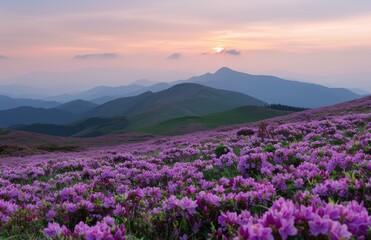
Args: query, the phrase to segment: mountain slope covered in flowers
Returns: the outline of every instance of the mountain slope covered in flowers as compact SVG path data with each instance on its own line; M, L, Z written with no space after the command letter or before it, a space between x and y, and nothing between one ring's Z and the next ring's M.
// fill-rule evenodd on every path
M92 149L88 151L75 153L57 153L19 158L0 158L0 238L26 239L176 239L369 239L371 224L371 127L370 97L349 103L328 108L323 111L311 110L255 124L221 129L176 137L156 139L144 143Z

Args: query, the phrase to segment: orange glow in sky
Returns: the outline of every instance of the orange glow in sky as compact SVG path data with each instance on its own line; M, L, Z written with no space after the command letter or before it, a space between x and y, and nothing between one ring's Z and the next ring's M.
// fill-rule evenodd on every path
M214 0L200 2L195 0L183 1L160 0L118 1L109 0L99 1L68 0L60 2L42 0L37 2L24 0L16 1L5 0L0 9L0 85L3 79L35 71L66 71L87 67L129 67L141 69L166 69L184 71L199 74L225 66L248 72L257 73L279 74L297 79L311 79L318 82L326 80L329 84L352 85L343 76L349 76L359 87L364 86L370 89L367 76L371 75L368 62L371 55L371 1L353 0L338 0L334 2L318 0L304 0L299 3L295 0L230 1Z

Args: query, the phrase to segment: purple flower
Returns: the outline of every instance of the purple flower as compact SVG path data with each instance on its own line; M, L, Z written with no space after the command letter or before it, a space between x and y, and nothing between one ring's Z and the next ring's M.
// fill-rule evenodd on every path
M86 236L86 240L99 240L103 239L104 235L104 233L98 228L100 227L94 226L96 227L92 227L87 230L86 233L85 238Z
M121 226L116 227L114 231L115 231L114 236L114 240L126 240L126 230L124 224L119 225Z
M229 211L225 213L222 212L221 214L218 218L218 222L221 226L226 227L228 225L233 225L239 223L239 217L238 217L236 212L229 212Z
M192 200L187 197L185 197L179 201L179 206L182 210L186 210L187 211L191 214L195 214L196 213L197 203L197 202Z
M69 203L70 202L66 203L66 208L69 213L74 213L77 211L77 207L76 204L70 203Z
M331 225L330 234L330 239L333 240L339 240L350 239L352 235L348 230L346 225L344 224L340 224L340 223L336 221L332 221Z
M90 227L83 222L82 221L77 225L75 225L74 233L78 235L86 235L87 230L90 228Z
M112 217L108 216L107 216L103 218L103 221L108 224L108 225L113 226L115 225L115 221Z
M249 224L248 227L248 232L249 234L248 239L255 240L274 240L274 238L272 234L272 229L270 228L265 227L262 225L258 223L256 224Z
M288 236L295 236L297 234L297 230L294 226L294 221L293 219L289 220L281 219L281 224L283 225L279 228L279 232L283 240L286 240Z
M323 219L317 215L316 215L313 220L309 221L308 222L308 226L309 224L310 231L313 236L319 236L317 235L322 234L324 235L328 233L330 225L329 219Z
M59 223L53 222L55 223L49 223L47 228L44 229L44 233L48 236L46 237L52 238L56 238L56 237L61 235L62 234L64 229L61 227Z
M117 204L115 210L114 209L113 213L115 216L119 216L123 213L124 213L126 209L125 208L125 207L120 206L122 205Z

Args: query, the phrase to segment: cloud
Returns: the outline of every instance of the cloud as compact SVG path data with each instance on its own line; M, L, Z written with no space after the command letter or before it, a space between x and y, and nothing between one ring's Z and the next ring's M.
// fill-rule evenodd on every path
M97 59L114 59L118 57L119 55L117 53L113 53L113 52L111 53L102 53L88 54L78 55L74 56L74 59L79 60Z
M0 60L8 60L9 58L9 57L2 55L0 55Z
M168 55L168 59L172 60L176 60L181 58L182 57L182 53L180 52L176 52L174 53L169 56Z
M241 54L240 50L234 49L226 49L228 50L224 50L223 53L226 54L232 55L236 56Z

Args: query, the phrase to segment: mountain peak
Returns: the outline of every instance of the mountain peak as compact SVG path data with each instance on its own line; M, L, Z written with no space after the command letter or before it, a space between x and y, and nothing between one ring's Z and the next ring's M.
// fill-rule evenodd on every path
M228 73L235 72L235 71L227 67L221 67L220 69L215 72L215 74Z

